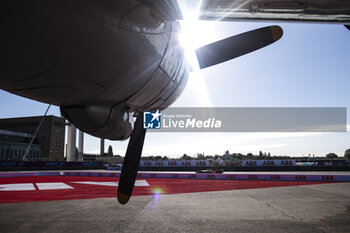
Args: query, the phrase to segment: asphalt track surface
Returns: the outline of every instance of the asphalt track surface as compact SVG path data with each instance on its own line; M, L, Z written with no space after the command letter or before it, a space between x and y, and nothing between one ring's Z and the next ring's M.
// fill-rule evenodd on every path
M0 178L0 185L17 184L27 184L17 187L31 187L30 190L0 191L0 232L350 232L350 183L333 183L317 182L220 180L140 179L139 186L135 187L134 195L127 205L119 205L116 199L116 183L119 178L105 177L17 177L15 178Z

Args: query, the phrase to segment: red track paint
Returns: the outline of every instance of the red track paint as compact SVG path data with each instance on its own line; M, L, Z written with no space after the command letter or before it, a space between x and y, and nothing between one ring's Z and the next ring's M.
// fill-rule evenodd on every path
M82 199L101 198L112 197L116 198L117 192L117 187L74 183L72 182L79 181L108 182L114 182L119 180L119 178L111 177L85 177L63 176L40 176L36 177L18 177L0 178L0 184L33 183L31 184L39 183L62 182L74 188L72 189L41 190L35 185L36 190L30 191L0 191L0 203L16 203L25 202L46 201L61 200ZM326 183L327 182L314 182L292 181L259 181L237 180L214 180L182 179L152 179L147 178L139 180L146 180L149 184L149 186L134 186L133 196L148 195L153 195L157 190L162 194L188 193L197 192L220 191L226 190L249 189L288 186L319 184Z

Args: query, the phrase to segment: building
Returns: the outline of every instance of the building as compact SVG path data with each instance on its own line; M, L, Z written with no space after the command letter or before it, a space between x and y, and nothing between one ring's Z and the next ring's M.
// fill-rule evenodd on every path
M21 160L26 150L28 145L30 142L33 135L24 133L4 130L0 130L0 160L4 161L9 160ZM36 144L37 139L35 139L33 144L29 153L29 157L32 158L39 158L43 155L41 155L42 151L42 146Z
M6 119L0 119L0 160L18 160L22 158L26 149L42 118L42 116L38 116L36 117L10 118ZM65 127L65 119L61 117L51 116L45 116L42 124L34 140L28 159L32 161L64 161L64 149Z

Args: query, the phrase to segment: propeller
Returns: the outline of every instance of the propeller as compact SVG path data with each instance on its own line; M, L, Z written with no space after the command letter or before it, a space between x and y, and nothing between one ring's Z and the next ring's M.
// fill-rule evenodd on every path
M197 49L196 53L198 60L201 69L215 65L246 54L271 44L281 38L283 31L279 26L271 26L254 30L230 37L207 45ZM135 123L128 146L125 157L118 187L118 193L117 197L120 204L126 204L129 200L131 196L135 182L139 166L146 131L143 127L143 114L139 114Z
M143 128L143 115L141 112L138 116L136 121L134 125L134 129L131 135L128 145L122 169L118 186L118 192L117 197L120 204L126 204L129 200L131 196L135 182L140 162L142 150L146 132L146 129Z
M264 47L273 43L281 38L283 34L282 28L278 26L269 26L250 31L227 38L204 46L196 49L196 53L199 65L201 69L209 67L232 59L246 54Z

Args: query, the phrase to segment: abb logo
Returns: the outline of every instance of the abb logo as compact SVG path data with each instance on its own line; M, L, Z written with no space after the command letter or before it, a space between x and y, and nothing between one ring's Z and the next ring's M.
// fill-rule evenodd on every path
M236 179L236 176L234 175L227 175L226 178L229 179Z
M137 177L142 177L142 175L143 174L139 173L138 172Z
M215 175L211 174L206 176L208 177L206 178L211 179L215 179Z
M204 161L199 161L195 164L198 166L206 166L206 162Z
M152 173L151 172L150 177L156 177L158 175L156 173Z
M191 174L187 177L192 178L196 178L196 174Z
M175 161L169 161L168 164L170 166L177 166L177 162Z
M274 166L274 164L275 166L274 161L264 161L263 164L263 166Z
M322 176L322 180L325 181L334 181L334 176Z
M257 162L255 161L247 161L245 165L246 166L257 166Z
M258 179L258 176L256 175L248 175L248 179Z
M293 164L293 161L289 160L282 160L281 163L281 165L290 166L294 165Z
M180 177L179 176L179 174L172 174L171 177L176 178Z
M280 175L271 175L270 178L272 180L280 180L281 179Z
M151 162L144 162L144 166L152 166Z
M295 175L295 180L306 180L306 176L304 175L297 175L296 177Z
M156 162L155 165L158 166L163 166L164 165L163 162Z
M188 161L184 161L180 164L183 166L190 166L191 164L192 163Z

